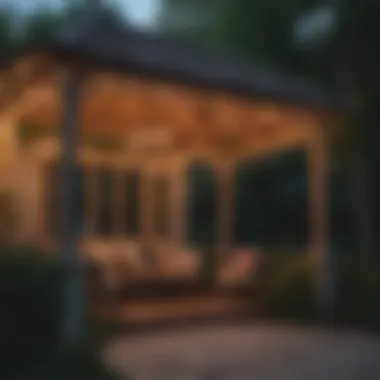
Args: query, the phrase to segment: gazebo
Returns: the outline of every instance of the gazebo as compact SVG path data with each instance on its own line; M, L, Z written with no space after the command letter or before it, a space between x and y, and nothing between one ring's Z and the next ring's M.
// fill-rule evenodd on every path
M62 253L69 262L76 263L75 247L79 237L89 255L108 257L115 252L158 250L175 252L187 249L186 202L186 171L190 163L201 160L210 164L215 170L218 186L218 207L216 239L214 243L218 261L224 261L233 250L234 197L233 178L236 164L248 158L270 155L279 151L297 148L305 149L308 159L310 235L310 251L319 263L321 285L327 284L324 274L328 273L328 198L326 178L328 158L325 140L326 122L339 115L344 106L339 100L294 78L289 78L259 67L158 34L133 30L100 15L90 21L64 29L47 45L35 49L16 61L0 74L0 118L3 141L3 187L12 189L17 219L15 239L19 242L35 243L45 246L54 246L52 227L59 220ZM83 222L79 228L75 170L79 166L85 168L84 177ZM48 180L47 174L61 156L61 182ZM98 181L99 170L107 171L110 185L108 196L103 194ZM59 192L61 207L48 202L61 186L67 191ZM160 211L155 201L160 195L166 199ZM24 136L35 137L25 145Z

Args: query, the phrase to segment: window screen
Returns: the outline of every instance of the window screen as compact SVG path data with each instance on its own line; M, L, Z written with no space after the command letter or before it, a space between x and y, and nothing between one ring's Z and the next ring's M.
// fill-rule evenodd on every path
M96 222L97 226L95 230L96 234L103 235L110 235L113 231L113 204L112 200L113 196L113 191L114 179L115 177L113 172L109 170L102 169L97 172L97 180L96 182L98 186L98 200Z
M141 180L140 173L136 171L125 172L123 179L123 186L125 193L125 235L133 237L139 235L140 217L140 196Z
M154 204L155 234L159 237L163 238L168 237L169 233L169 182L167 178L158 178L154 181L153 188Z

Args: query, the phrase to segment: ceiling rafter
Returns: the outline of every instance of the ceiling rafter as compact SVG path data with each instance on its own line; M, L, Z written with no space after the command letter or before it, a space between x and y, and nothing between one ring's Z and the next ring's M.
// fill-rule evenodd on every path
M314 122L312 114L306 110L262 101L250 101L227 95L201 91L156 81L151 82L137 78L121 77L102 72L88 77L83 95L84 102L81 112L81 121L85 131L110 134L124 138L142 129L153 130L171 130L177 145L184 149L207 147L228 154L234 154L251 149L259 150L266 146L280 146L282 141L284 145L303 139ZM20 115L23 122L27 121L48 126L59 125L61 113L59 79L51 77L51 89L55 90L55 95L50 95L48 99L43 99L31 109L26 109Z

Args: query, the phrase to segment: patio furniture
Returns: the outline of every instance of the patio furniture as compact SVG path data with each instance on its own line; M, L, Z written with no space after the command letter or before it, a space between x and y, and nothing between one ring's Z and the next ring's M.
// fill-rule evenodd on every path
M222 287L226 286L245 285L249 284L254 279L258 272L260 265L261 257L261 253L258 249L252 248L241 248L233 251L227 259L221 266L217 276L217 285Z
M158 276L164 278L169 279L167 278L190 279L195 278L199 272L199 256L196 251L186 247L175 248L168 244L159 246L155 251L157 270Z

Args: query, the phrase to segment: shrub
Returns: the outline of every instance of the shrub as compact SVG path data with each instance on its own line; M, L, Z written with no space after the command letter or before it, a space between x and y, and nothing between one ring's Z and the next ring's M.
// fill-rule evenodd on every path
M2 373L19 368L30 369L48 360L51 355L55 352L60 311L60 286L63 276L58 267L51 262L39 257L43 257L30 249L3 249L0 253L0 359Z
M118 379L117 375L113 373L103 365L99 350L97 344L94 346L89 342L77 347L70 352L64 354L58 355L44 366L37 371L36 370L35 380L113 380Z
M260 290L262 306L267 316L271 318L289 319L298 321L303 320L309 320L315 318L315 308L314 285L315 273L313 263L309 256L305 255L277 254L272 254L264 257L260 275Z
M59 326L63 312L62 307L62 287L65 276L57 261L52 260L43 252L33 249L14 249L2 248L0 252L0 380L32 379L41 380L84 380L88 379L95 380L109 379L110 375L103 367L99 356L101 340L90 328L82 346L69 353L64 354L58 350L58 338Z
M306 255L285 254L269 254L264 257L260 280L261 298L262 305L267 316L272 318L289 319L299 321L307 321L316 320L317 316L315 291L316 277L315 278L316 268L311 257ZM336 323L358 327L366 327L380 329L380 257L372 256L362 256L346 254L336 258L334 268L335 298L334 307Z
M339 321L353 325L357 325L375 328L380 328L380 258L375 256L346 255L340 258L338 290L338 315Z

